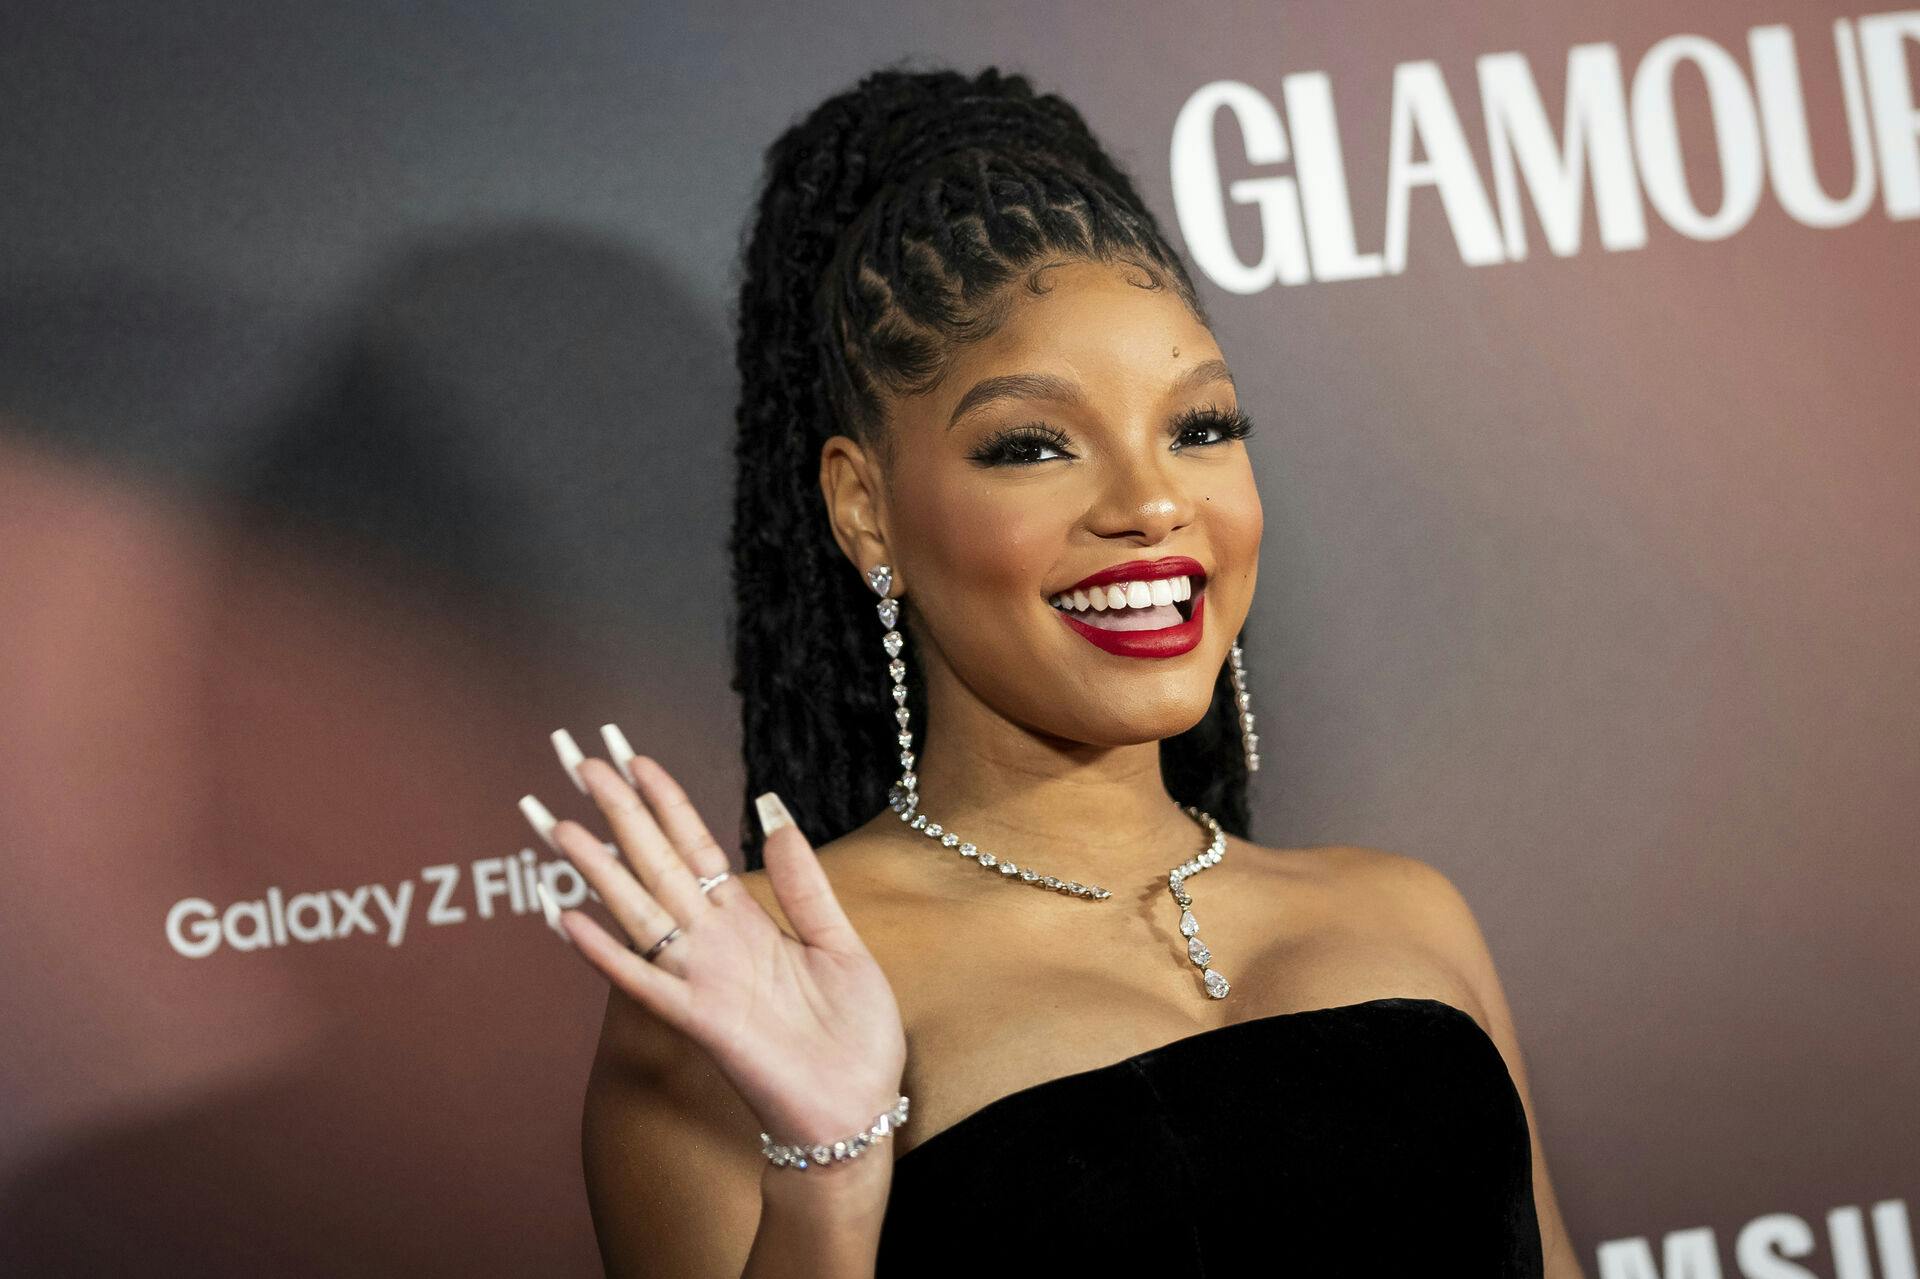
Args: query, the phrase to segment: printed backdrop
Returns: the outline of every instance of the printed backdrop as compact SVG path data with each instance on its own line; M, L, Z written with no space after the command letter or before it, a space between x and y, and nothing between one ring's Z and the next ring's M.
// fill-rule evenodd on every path
M677 773L724 836L739 813L739 739L726 650L731 290L761 149L819 99L896 58L1023 70L1083 108L1193 261L1253 418L1268 534L1246 649L1264 737L1255 836L1270 844L1361 843L1440 866L1473 902L1500 965L1529 1060L1543 1141L1585 1266L1606 1279L1817 1276L1913 1279L1920 1103L1916 834L1920 832L1920 440L1920 12L1698 0L1596 4L793 4L104 4L79 1L9 15L0 69L0 829L10 900L1 936L0 1269L7 1273L591 1275L598 1265L578 1165L579 1108L606 987L547 932L525 888L553 868L514 805L527 790L581 816L546 738L614 720Z

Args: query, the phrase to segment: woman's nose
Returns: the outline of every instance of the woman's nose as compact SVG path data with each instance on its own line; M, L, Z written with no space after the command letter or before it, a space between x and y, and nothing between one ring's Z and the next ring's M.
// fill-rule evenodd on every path
M1133 537L1148 545L1163 540L1192 520L1194 500L1163 465L1148 461L1129 461L1115 466L1091 515L1094 531L1107 538Z

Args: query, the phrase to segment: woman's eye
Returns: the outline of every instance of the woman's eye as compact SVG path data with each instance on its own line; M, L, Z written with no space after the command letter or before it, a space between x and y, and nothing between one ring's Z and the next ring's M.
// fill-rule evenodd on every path
M1017 428L996 435L983 442L970 456L982 465L1026 465L1068 456L1066 438L1057 431L1043 428Z
M1191 410L1176 419L1176 447L1213 444L1235 439L1245 439L1252 433L1253 423L1237 409L1225 411L1209 408L1202 410Z

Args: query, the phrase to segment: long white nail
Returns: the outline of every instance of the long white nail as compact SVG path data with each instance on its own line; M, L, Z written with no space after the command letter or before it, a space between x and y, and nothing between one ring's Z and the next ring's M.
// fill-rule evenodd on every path
M773 792L769 791L758 796L755 801L757 816L764 836L768 836L783 827L792 824L792 818L779 796Z
M588 788L579 772L579 767L585 757L566 729L562 728L554 731L551 735L551 740L562 764L576 787L583 795L588 793Z
M541 838L552 851L561 852L552 834L557 821L549 810L535 797L530 794L523 797L519 802L520 809Z
M535 880L535 889L548 925L571 945L571 939L566 932L562 924L560 911L543 881Z
M631 785L638 785L629 763L637 754L630 745L617 724L610 723L601 726L601 732L608 749L611 760Z

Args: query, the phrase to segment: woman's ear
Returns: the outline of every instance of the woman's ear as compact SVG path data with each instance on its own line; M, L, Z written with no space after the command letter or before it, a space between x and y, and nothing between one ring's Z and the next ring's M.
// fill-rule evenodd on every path
M889 555L883 478L876 453L848 435L834 435L823 443L820 465L820 482L833 535L849 561L863 574L876 564L892 564L895 583L901 580L900 568Z

